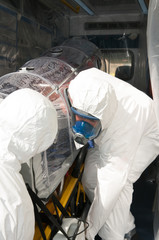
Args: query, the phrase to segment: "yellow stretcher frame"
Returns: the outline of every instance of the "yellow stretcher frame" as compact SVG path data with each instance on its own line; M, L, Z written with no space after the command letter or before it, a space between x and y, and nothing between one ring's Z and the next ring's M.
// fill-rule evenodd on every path
M72 176L73 169L76 167L76 162L74 162L74 163L67 174L66 174L64 182L64 186L62 192L61 197L56 196L61 204L62 204L63 208L65 208L70 216L71 216L71 213L68 207L71 200L74 196L74 202L76 207L77 207L79 203L80 196L82 193L82 199L83 203L86 203L86 196L83 187L81 183L81 178L83 171L84 167L84 163L81 163L79 169L77 176ZM51 235L53 230L51 228L47 223L47 226L44 222L43 226L45 235L47 240L50 240ZM55 216L57 214L53 203L50 197L50 199L46 205L47 208L51 214ZM32 240L43 240L40 230L37 224L35 226L35 232L34 239ZM61 211L58 209L57 209L59 218L60 217L63 217L60 215L62 215Z

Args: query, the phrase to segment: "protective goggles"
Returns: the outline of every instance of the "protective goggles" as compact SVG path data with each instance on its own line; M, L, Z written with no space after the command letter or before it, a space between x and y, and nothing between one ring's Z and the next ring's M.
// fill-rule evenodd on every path
M73 107L72 106L68 96L67 89L66 91L66 95L65 95L67 99L67 103L69 106L70 111L71 115L71 125L74 139L77 143L85 145L88 142L96 138L99 134L101 130L101 123L99 119L81 110L77 109Z

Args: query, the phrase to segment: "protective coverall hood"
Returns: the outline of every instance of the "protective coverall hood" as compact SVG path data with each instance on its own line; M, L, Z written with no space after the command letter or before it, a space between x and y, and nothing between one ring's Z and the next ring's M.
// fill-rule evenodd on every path
M114 89L112 88L111 84L106 81L100 73L100 71L95 68L92 68L90 72L90 70L86 70L79 73L74 80L71 81L68 91L72 100L72 105L76 108L84 111L96 117L101 120L102 128L103 129L107 128L111 121L116 111L117 107L117 101Z
M0 144L1 148L0 155L0 165L4 164L7 167L15 169L19 171L21 163L28 162L30 158L39 153L45 150L50 146L54 139L57 132L57 115L52 103L43 96L37 92L33 90L29 89L21 89L11 94L5 99L4 99L0 105Z

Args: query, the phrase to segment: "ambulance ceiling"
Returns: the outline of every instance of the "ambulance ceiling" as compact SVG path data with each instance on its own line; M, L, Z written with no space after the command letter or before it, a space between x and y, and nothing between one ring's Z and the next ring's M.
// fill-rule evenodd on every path
M127 13L127 14L131 13L135 13L139 14L143 12L145 13L145 8L146 10L148 5L149 1L150 0L0 0L0 2L4 2L5 4L20 10L23 10L28 9L28 12L31 11L36 13L37 8L38 9L39 5L43 6L43 10L45 11L45 9L55 12L60 12L65 15L71 16L84 15L90 15L99 16L109 14L116 14Z
M0 0L0 2L14 9L22 15L35 19L44 26L53 27L55 23L61 29L61 17L65 16L67 20L70 19L70 24L69 26L70 30L69 34L73 36L82 34L82 28L84 31L88 30L90 35L92 29L94 34L98 34L94 30L100 31L108 29L127 28L137 28L137 26L118 26L110 24L116 22L133 22L137 22L137 25L140 21L140 18L142 18L142 14L147 14L147 9L149 0ZM63 28L67 29L65 25ZM87 34L85 31L83 34Z
M105 14L129 13L142 13L147 8L148 2L148 0L53 0L39 0L41 3L52 9L58 6L64 7L64 10L67 15L67 12L70 16L77 15L94 15L99 16Z

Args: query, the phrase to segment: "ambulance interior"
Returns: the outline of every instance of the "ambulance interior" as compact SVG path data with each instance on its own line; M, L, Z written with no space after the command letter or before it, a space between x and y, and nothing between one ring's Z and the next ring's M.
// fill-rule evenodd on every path
M56 108L58 115L58 134L52 146L45 152L36 156L30 160L30 167L26 166L22 166L21 172L25 181L45 206L47 206L54 192L58 193L58 199L62 199L62 205L65 201L64 189L67 195L69 190L64 188L66 178L69 174L70 169L77 167L76 161L81 160L77 175L73 175L79 185L82 172L82 166L86 152L86 148L77 151L71 135L70 125L69 121L70 117L65 98L65 89L73 78L81 71L88 68L95 67L131 84L148 95L156 100L156 109L158 109L158 82L159 70L157 69L159 50L157 45L159 40L158 37L157 23L159 20L159 0L147 0L73 0L0 0L0 27L1 31L0 38L0 98L3 99L9 94L14 91L21 88L31 88L41 93L49 98L53 103ZM134 195L132 207L132 211L136 219L137 230L141 240L154 240L154 216L158 213L157 208L159 199L157 199L158 161L154 159L153 163L143 174L134 186ZM34 240L43 239L57 239L51 235L54 230L44 222L44 231L45 236L36 229ZM65 204L64 209L72 204L76 201L73 197L68 204ZM80 202L84 195L81 188L82 196L77 199ZM80 206L77 211L81 211Z

